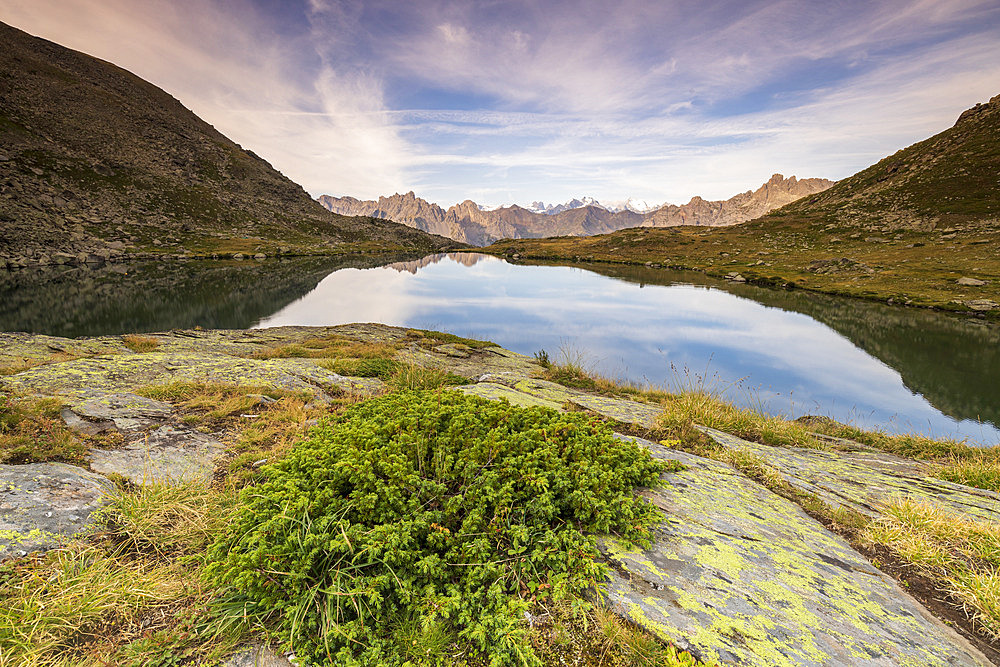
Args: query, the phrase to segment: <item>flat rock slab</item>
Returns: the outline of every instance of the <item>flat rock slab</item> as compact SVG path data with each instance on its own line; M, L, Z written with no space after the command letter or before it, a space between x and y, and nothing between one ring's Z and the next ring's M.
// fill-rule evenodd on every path
M542 370L532 358L500 347L490 347L471 349L465 349L461 346L453 344L443 344L434 347L433 351L413 345L409 350L401 350L400 361L443 370L466 377L470 377L487 373L514 373L520 377L527 377Z
M540 405L560 410L567 403L596 413L615 421L652 429L663 409L657 406L629 400L597 396L548 381L511 374L497 373L480 376L478 383L460 388L464 392L495 400L503 398L516 405Z
M109 393L78 401L70 405L72 410L81 417L99 420L113 420L121 418L143 418L164 419L168 418L172 411L172 406L168 403L129 393Z
M67 538L87 528L91 522L91 515L100 505L111 484L103 477L72 465L61 463L37 463L22 465L0 465L0 560L56 547Z
M77 419L63 411L63 417L69 427L84 433L100 429L113 427L121 431L137 430L164 421L170 417L173 409L170 404L130 393L123 392L111 393L87 390L70 401L69 410Z
M665 486L643 493L667 518L657 529L650 550L629 549L611 538L600 545L614 571L607 589L610 607L633 622L704 659L746 665L871 665L989 665L988 661L955 632L940 622L844 541L803 512L797 505L768 491L725 464L671 450L640 439L658 458L680 460L688 469L664 476Z
M151 352L140 354L86 358L36 367L6 378L4 383L22 391L76 396L87 390L113 393L130 391L141 385L157 385L180 381L250 385L268 385L292 391L314 392L318 389L349 388L353 385L349 379L322 368L309 359L252 359L194 352L180 353Z
M111 450L93 449L90 453L92 470L104 474L119 474L138 485L154 482L173 483L200 481L211 481L216 460L225 450L224 444L215 438L183 426L165 425L133 438L124 448Z
M814 494L833 507L846 507L869 516L881 516L881 508L892 500L902 497L938 505L952 512L992 522L1000 522L1000 494L993 492L933 478L933 466L874 450L831 451L762 445L714 429L698 427L716 442L729 448L748 451L765 459L782 479L798 490Z

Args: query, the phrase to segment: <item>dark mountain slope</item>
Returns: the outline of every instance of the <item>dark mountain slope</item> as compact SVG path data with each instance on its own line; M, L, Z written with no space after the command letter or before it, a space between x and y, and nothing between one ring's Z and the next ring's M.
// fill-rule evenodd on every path
M261 158L235 144L159 88L114 65L0 24L0 256L9 259L69 261L56 253L114 255L131 250L273 252L280 246L301 249L330 246L330 250L360 244L371 249L386 247L427 250L454 244L387 221L342 217L326 211L300 187L279 173Z
M954 126L930 138L903 149L817 195L791 203L772 213L771 218L800 218L836 222L874 231L893 231L903 229L929 230L946 227L997 227L1000 214L1000 94L985 104L980 104L962 113Z

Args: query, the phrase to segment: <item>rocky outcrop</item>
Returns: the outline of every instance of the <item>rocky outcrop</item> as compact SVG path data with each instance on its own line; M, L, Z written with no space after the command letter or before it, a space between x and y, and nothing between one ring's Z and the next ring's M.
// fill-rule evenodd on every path
M601 547L614 569L608 588L608 602L631 621L703 658L730 664L767 666L820 665L988 665L988 661L843 540L830 532L796 505L754 483L726 464L674 451L640 439L658 458L681 461L687 469L663 476L664 484L643 494L669 517L657 528L651 549L633 549L609 539Z
M486 245L502 238L539 238L557 236L587 236L606 233L630 227L665 227L686 225L723 226L745 222L802 197L820 192L833 185L833 181L822 179L797 179L776 174L756 191L748 191L723 201L708 201L696 196L686 205L666 205L647 213L638 213L628 209L612 211L600 206L586 205L549 212L534 212L518 206L484 210L474 202L467 200L446 210L437 205L419 198L412 192L366 201L348 197L321 196L318 201L329 210L346 215L363 215L393 220L424 231L445 236L474 245Z
M106 478L75 466L62 463L38 463L21 465L0 465L0 560L54 548L64 540L77 534L89 527L92 513L98 509L106 493L112 485Z

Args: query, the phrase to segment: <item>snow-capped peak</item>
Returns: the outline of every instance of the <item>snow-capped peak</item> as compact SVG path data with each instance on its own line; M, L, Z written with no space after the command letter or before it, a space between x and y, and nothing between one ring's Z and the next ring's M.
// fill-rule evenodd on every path
M607 203L602 203L593 197L587 196L580 198L575 198L563 204L553 205L538 201L533 202L525 208L536 213L552 215L568 210L589 206L597 207L612 212L627 210L637 213L645 213L655 210L658 206L649 204L642 200L634 200L630 198L624 200Z

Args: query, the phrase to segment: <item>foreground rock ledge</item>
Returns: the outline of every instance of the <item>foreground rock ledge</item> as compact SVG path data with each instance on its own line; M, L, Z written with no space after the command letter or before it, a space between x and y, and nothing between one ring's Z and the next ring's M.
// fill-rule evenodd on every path
M651 549L636 552L608 538L599 545L612 569L604 601L619 614L702 658L751 665L988 665L989 661L844 542L794 505L725 465L639 439L655 456L683 461L687 469L664 476L664 486L643 493L665 512ZM67 406L62 415L69 426L86 434L114 428L124 435L122 449L91 451L90 470L61 463L0 466L0 559L52 547L84 530L110 484L102 474L119 474L136 483L210 478L214 460L224 452L223 438L193 431L177 419L171 404L143 398L133 393L139 386L180 380L262 385L310 393L322 404L336 391L368 394L380 388L377 380L339 376L308 359L256 359L251 355L263 349L334 334L360 342L396 343L409 340L407 330L375 324L320 328L298 327L242 331L178 331L151 335L159 342L154 352L132 353L118 336L76 340L0 332L0 365L41 364L0 379L0 390L60 397ZM951 510L981 518L1000 517L1000 496L931 479L918 463L863 450L835 453L768 447L705 429L718 443L762 455L792 486L815 493L831 503L870 513L886 495L908 490L912 496L946 503ZM542 369L530 358L496 347L472 350L451 344L425 346L410 344L399 350L399 359L452 372L470 379L461 391L516 404L587 410L619 423L647 429L654 425L659 409L640 402L595 396L539 379Z

